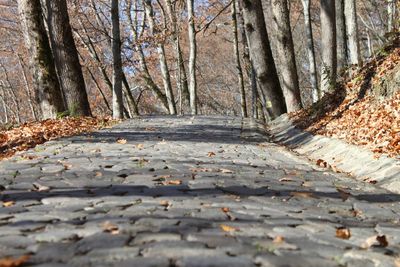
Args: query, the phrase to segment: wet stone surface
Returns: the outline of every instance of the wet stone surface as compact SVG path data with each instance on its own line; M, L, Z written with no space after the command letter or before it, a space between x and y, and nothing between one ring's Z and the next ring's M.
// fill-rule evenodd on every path
M28 266L262 266L400 266L400 196L366 183L359 182L349 177L324 170L272 143L250 129L239 118L219 117L178 118L166 117L150 117L124 122L117 127L88 135L53 141L0 163L0 257L30 255Z

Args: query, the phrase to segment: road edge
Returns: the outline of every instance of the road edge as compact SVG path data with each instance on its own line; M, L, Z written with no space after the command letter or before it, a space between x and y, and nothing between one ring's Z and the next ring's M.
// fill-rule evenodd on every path
M367 149L355 145L349 144L341 140L318 135L314 135L310 133L296 128L286 113L266 126L266 132L272 142L282 145L299 154L308 158L321 166L330 168L336 172L346 173L359 180L373 184L395 193L400 193L400 160L383 156L376 158L374 153Z

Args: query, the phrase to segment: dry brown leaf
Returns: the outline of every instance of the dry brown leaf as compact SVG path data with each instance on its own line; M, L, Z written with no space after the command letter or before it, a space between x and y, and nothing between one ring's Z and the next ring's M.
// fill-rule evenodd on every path
M34 190L32 191L41 192L46 192L50 191L51 188L49 186L45 186L38 183L33 183Z
M162 175L157 177L159 177L159 179L169 179L173 177L170 175Z
M224 207L220 209L225 213L231 212L229 211L231 210L227 207Z
M15 205L15 202L13 201L6 201L8 202L3 202L2 206L3 204L3 207L10 207Z
M376 236L372 236L366 239L364 243L360 246L364 249L367 249L373 246L383 247L387 247L389 244L385 235L380 236L378 235Z
M396 267L400 267L400 258L396 258L394 261L394 266Z
M284 177L278 180L281 182L291 182L296 181L292 178L288 177Z
M139 144L135 146L137 147L136 148L140 150L144 149L144 145L143 144Z
M228 174L232 174L234 172L232 170L221 168L219 171L219 172Z
M170 206L170 202L166 200L162 200L161 202L160 200L160 205L164 207L169 207Z
M292 192L291 191L290 196L294 197L309 198L319 198L313 194L314 193L308 192Z
M181 185L182 183L182 181L180 180L169 180L171 181L167 181L166 184L171 185Z
M216 154L213 152L208 152L208 157L214 157Z
M110 233L110 234L114 235L119 234L119 227L115 224L112 223L108 221L104 222L101 226L104 232Z
M226 225L222 224L221 223L220 228L225 232L231 232L229 233L239 231L239 228Z
M123 138L118 138L116 142L119 144L127 144L127 140Z
M149 132L153 132L157 131L157 129L153 127L146 127L145 130Z
M285 240L283 236L277 235L279 236L277 236L273 239L273 243L280 244L278 243L283 243Z
M322 159L318 159L316 163L318 166L322 167L327 168L328 164L327 162Z
M345 227L340 227L336 229L336 237L338 238L345 239L347 239L345 240L350 239L351 235L350 229L349 229Z
M10 257L2 258L0 260L0 267L17 267L21 266L30 259L30 255L25 255L18 258L14 258Z

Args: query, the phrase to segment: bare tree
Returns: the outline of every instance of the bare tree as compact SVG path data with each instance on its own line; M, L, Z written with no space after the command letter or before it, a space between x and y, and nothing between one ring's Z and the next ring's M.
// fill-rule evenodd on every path
M22 28L24 34L25 44L29 52L29 67L33 76L34 83L42 113L44 119L57 117L57 113L65 111L65 107L60 88L57 78L54 61L50 47L49 41L44 24L42 10L40 0L19 0L18 4Z
M242 7L246 33L249 44L251 59L256 75L257 82L261 90L266 96L265 106L268 110L270 117L273 119L284 113L287 111L283 94L272 53L271 49L263 12L263 8L261 0L242 0Z
M91 112L86 90L85 83L78 55L71 28L66 0L46 0L48 16L47 17L52 49L56 64L57 72L62 90L64 94L67 106L69 111L72 115L91 116Z
M345 8L345 0L336 0L336 17L337 39L337 52L338 70L340 70L344 68L344 67L348 65L348 56L347 35L346 29Z
M312 91L312 99L314 103L319 100L321 95L319 86L318 85L318 81L316 63L315 53L314 46L314 41L311 21L310 10L310 0L302 0L304 16L305 25L305 29L307 48L307 52L309 64L310 79L311 83Z
M172 88L171 79L168 65L166 57L165 48L163 43L157 40L159 32L155 24L153 9L152 5L151 0L144 0L145 7L150 30L157 43L157 49L159 56L160 67L166 96L168 102L169 112L172 116L176 114L176 108L174 96Z
M288 0L272 0L271 3L273 19L272 19L274 30L274 34L276 45L283 92L285 97L286 105L289 112L293 112L302 108L301 96L300 91L299 84L293 40L292 36L290 19L288 5Z
M236 65L237 74L238 78L238 84L241 97L241 105L242 117L248 117L246 98L246 96L242 66L240 58L239 44L238 35L238 28L237 13L236 0L233 0L231 7L232 26L233 32L233 38L234 36L233 43L234 53Z
M356 4L355 0L345 0L344 5L346 24L346 29L348 41L349 63L353 65L361 65L362 61L359 42L358 29L357 17Z
M336 84L337 64L337 48L336 31L335 0L321 0L321 19L321 35L322 57L321 80L321 91L324 93L328 92L332 92L335 88Z
M197 83L196 70L197 50L196 31L195 26L194 3L195 0L186 0L187 5L188 19L189 48L190 52L189 53L189 87L190 101L191 115L198 115L197 100Z
M123 119L123 106L122 83L122 69L121 48L121 44L119 18L119 0L111 0L111 9L112 31L112 43L113 65L113 102L112 100L113 106L113 118L118 119Z

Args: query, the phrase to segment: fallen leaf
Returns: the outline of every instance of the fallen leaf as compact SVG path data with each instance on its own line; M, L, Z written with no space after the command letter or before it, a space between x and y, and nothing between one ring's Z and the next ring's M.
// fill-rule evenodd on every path
M169 179L173 176L170 175L163 175L158 177L161 179L165 179L163 180Z
M3 207L10 207L16 204L15 203L14 201L6 201L8 202L3 202Z
M219 172L228 174L232 174L233 172L234 171L227 169L223 169L223 168L219 170Z
M63 164L65 170L69 170L74 166L72 164Z
M212 157L216 155L214 152L208 152L208 157Z
M394 263L395 267L400 267L400 258L396 258L394 261Z
M336 237L338 238L345 239L347 239L345 240L350 239L351 235L351 233L349 229L345 227L340 227L336 229Z
M181 185L182 183L182 181L180 180L171 180L166 182L168 183L166 184L171 185Z
M153 132L157 131L157 129L153 127L146 127L145 130L149 132Z
M322 167L327 168L328 164L327 162L322 159L318 159L316 163L318 166Z
M292 192L291 191L290 196L294 197L309 198L319 198L313 194L314 193L308 192Z
M288 177L284 177L278 180L281 182L291 182L296 181L292 178Z
M113 235L119 234L119 227L116 225L108 221L105 222L101 225L104 232L111 233Z
M30 259L30 255L25 255L18 258L14 258L10 257L2 258L0 260L0 267L18 267L23 265L21 264L23 264Z
M221 223L220 228L225 232L234 232L239 231L239 228L226 225L222 224Z
M123 138L118 138L117 141L118 144L126 144L127 142L127 140Z
M230 209L226 207L224 207L220 209L225 213L231 212L230 211Z
M164 207L164 210L167 211L172 207L172 205L169 201L165 200L161 200L163 201L160 201L160 206Z
M389 244L385 235L380 235L382 236L377 236L377 238L376 238L378 242L381 247L387 247Z
M102 172L97 171L96 173L95 171L95 177L101 177L103 175Z
M136 145L136 148L140 150L141 150L145 147L144 146L143 144L140 144Z
M32 191L41 192L46 192L50 191L51 188L47 186L42 185L38 183L33 183L34 190Z
M277 244L282 243L285 241L284 237L279 235L277 236L273 239L273 243Z

